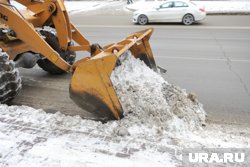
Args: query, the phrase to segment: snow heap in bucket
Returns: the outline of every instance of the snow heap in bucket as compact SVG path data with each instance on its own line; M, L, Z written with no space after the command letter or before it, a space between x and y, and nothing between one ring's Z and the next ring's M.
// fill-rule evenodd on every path
M145 65L144 62L131 56L131 52L126 52L121 58L122 63L120 66L116 67L111 76L112 82L122 106L124 111L124 118L120 121L121 127L144 126L148 128L156 128L158 132L160 131L164 131L176 133L182 133L187 131L200 129L205 123L206 114L202 106L198 101L195 95L184 92L186 91L168 83L162 76Z

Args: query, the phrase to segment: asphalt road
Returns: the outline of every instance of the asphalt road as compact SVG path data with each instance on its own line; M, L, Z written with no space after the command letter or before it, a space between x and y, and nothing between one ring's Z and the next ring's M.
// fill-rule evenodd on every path
M167 75L165 77L169 82L180 86L189 92L193 92L197 94L200 101L208 113L208 120L212 122L225 123L250 124L250 21L250 16L209 16L203 23L190 26L184 26L180 24L151 24L150 27L154 27L155 31L150 41L157 63L168 70ZM15 104L23 104L39 108L43 108L49 112L54 112L58 110L70 114L79 114L85 117L92 117L76 106L68 97L68 86L70 74L59 76L51 76L36 67L32 70L24 69L20 70L23 77L23 90L19 96L12 102ZM94 43L98 42L103 45L118 41L131 33L149 27L133 25L130 20L131 16L126 13L104 15L104 14L79 13L71 16L72 21L89 40ZM86 54L78 53L78 59Z

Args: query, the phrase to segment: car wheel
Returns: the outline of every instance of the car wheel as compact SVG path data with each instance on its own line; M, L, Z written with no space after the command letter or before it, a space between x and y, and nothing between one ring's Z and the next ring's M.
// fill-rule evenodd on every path
M183 17L182 21L184 25L190 25L194 22L194 18L193 15L189 14L187 14Z
M141 25L146 25L148 22L148 17L145 15L139 15L138 19L138 23Z

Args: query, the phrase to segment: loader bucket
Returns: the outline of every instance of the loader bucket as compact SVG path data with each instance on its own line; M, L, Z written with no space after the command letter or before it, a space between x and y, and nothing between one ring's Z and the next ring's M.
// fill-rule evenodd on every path
M112 85L110 78L112 72L115 68L120 62L120 56L124 54L125 52L130 51L132 55L144 61L146 65L155 70L156 70L156 66L152 52L149 44L149 40L152 33L154 29L146 29L146 30L134 33L122 41L111 45L105 46L102 52L90 58L87 58L80 60L73 65L73 74L70 85L70 96L73 101L79 106L85 110L94 114L106 120L115 119L121 119L123 116L123 110L115 91Z

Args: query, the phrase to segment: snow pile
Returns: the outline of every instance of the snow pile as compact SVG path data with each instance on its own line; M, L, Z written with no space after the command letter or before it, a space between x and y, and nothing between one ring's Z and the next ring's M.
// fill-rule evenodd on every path
M205 112L195 96L191 94L188 94L183 90L165 81L161 75L155 72L147 66L140 60L135 58L128 52L122 56L123 61L122 64L115 69L111 75L111 79L124 110L125 117L121 120L122 127L137 126L154 127L158 128L158 131L163 131L183 133L201 128L205 123L205 119L206 115Z

